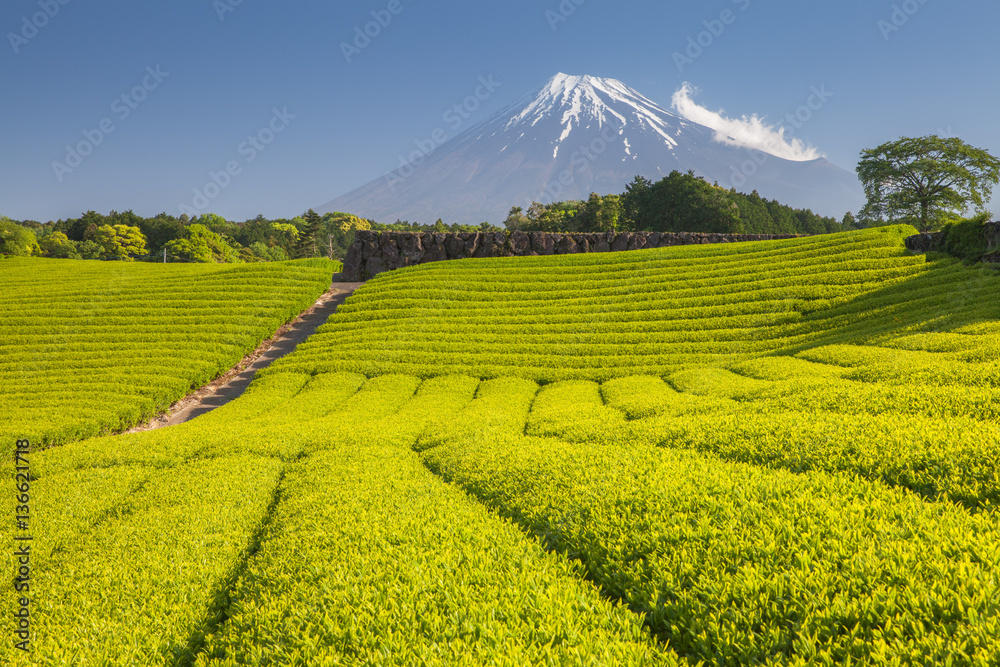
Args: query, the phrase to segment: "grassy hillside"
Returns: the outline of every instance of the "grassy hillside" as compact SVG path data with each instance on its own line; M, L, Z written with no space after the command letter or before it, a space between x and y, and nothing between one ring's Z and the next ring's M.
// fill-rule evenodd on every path
M603 380L635 374L665 375L685 368L722 367L764 355L793 353L844 342L884 345L915 333L960 330L961 326L1000 319L994 273L948 261L926 262L924 256L908 256L901 241L914 230L903 226L785 241L660 249L623 253L433 263L380 276L357 292L319 332L279 367L307 372L346 371L366 374L403 373L427 377L444 373L464 373L484 378L514 375L543 382L565 379Z
M905 255L899 228L793 241L585 256L443 263L384 275L360 290L317 338L262 375L242 399L185 425L152 432L87 440L32 455L36 585L36 664L421 665L992 665L1000 653L1000 306L996 271ZM0 661L30 664L4 643ZM14 605L9 587L0 590L0 608ZM12 543L9 522L0 539Z
M0 411L5 417L0 429L4 450L9 452L15 438L30 438L35 442L52 444L94 435L106 430L126 428L167 408L173 402L227 370L283 324L313 303L329 286L335 263L300 262L246 265L170 265L17 258L0 260L0 314Z

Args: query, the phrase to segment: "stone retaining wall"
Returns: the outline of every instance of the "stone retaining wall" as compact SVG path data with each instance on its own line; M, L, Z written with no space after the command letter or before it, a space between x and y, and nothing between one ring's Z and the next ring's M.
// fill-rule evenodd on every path
M923 233L908 237L905 240L906 248L911 251L919 253L934 252L943 251L944 236L943 232L934 232L932 233Z
M447 233L431 233L358 231L345 259L342 275L345 282L359 282L367 280L383 272L424 263L454 259L549 255L635 250L673 246L740 242L797 238L797 235L741 235L685 233L626 232L590 233L497 232Z

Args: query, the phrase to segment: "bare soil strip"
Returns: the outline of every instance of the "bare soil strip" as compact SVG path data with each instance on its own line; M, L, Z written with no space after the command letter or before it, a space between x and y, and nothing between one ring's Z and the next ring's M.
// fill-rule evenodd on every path
M224 405L239 397L251 383L257 371L267 367L276 360L294 351L299 344L310 337L362 283L333 283L330 289L320 297L312 307L301 314L296 319L280 328L275 334L226 373L209 384L202 387L172 405L168 411L148 422L129 429L126 434L152 430L184 423Z

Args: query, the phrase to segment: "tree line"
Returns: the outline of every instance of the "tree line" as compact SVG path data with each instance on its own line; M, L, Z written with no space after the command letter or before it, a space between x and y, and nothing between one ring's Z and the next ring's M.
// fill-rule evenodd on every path
M602 196L593 192L588 199L545 204L534 202L526 212L520 207L513 207L504 223L509 230L562 232L649 231L742 234L820 234L863 227L850 212L842 220L818 215L807 209L794 209L776 201L763 198L755 191L745 194L711 184L691 171L684 173L675 171L656 183L638 175L622 194Z
M322 215L311 210L293 218L267 219L261 216L241 222L233 222L211 212L191 219L185 215L177 217L163 213L148 219L131 212L112 211L107 216L90 210L80 217L45 223L29 220L15 221L0 215L0 254L72 259L132 260L231 263L282 261L291 259L320 257L342 259L354 241L354 235L357 230L458 232L463 231L488 231L501 229L485 223L477 226L452 224L447 226L439 219L433 226L398 220L390 224L382 224L347 213L335 212Z

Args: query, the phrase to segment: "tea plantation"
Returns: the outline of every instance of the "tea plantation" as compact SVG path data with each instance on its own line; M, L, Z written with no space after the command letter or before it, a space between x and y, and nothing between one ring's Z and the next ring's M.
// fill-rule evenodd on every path
M110 263L12 257L0 260L0 377L1 451L12 452L15 438L29 438L37 444L57 444L131 426L162 411L191 391L225 372L283 324L308 307L330 286L330 274L340 266L323 260L241 265Z
M607 254L446 262L386 273L360 289L310 341L263 373L241 399L186 424L150 432L85 440L29 454L32 480L32 654L2 644L4 665L996 665L1000 657L1000 274L951 259L908 255L901 242L913 229L892 227L789 241L677 248ZM12 585L0 591L3 610L17 608ZM0 539L11 545L17 529L5 521Z

